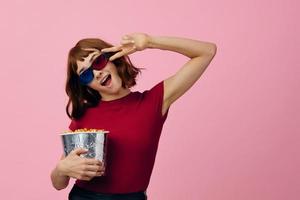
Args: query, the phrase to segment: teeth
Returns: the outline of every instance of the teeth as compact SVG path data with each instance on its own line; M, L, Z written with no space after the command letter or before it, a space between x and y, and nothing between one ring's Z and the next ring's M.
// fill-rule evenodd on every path
M110 75L106 75L102 80L100 83L101 84L103 84L108 77Z

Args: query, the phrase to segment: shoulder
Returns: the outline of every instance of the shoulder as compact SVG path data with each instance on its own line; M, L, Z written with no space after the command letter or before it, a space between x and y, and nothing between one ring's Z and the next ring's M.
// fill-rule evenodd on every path
M149 95L156 96L163 95L164 87L164 81L161 81L155 85L151 88L147 90L146 90L142 93L145 95Z
M155 107L157 111L158 111L160 116L164 116L167 112L169 107L166 107L165 105L164 98L164 94L165 86L164 81L160 81L150 89L143 92L144 97L146 100L148 102L152 104L152 107Z

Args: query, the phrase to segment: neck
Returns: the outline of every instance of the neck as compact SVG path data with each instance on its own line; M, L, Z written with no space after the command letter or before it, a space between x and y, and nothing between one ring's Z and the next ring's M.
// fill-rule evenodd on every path
M110 94L100 94L101 96L101 100L104 101L110 101L118 99L123 97L127 95L131 92L130 89L126 88L122 88L118 93Z

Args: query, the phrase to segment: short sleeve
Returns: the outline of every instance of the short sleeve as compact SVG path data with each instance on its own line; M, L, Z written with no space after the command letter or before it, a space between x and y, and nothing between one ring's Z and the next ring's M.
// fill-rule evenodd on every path
M152 109L155 109L155 111L160 118L161 118L164 122L167 117L169 108L163 117L162 114L163 99L164 95L164 81L162 81L160 82L150 89L151 90L146 91L146 95L147 101L150 101L152 105Z
M74 120L72 120L69 126L69 129L72 131L76 130L77 128L78 130L78 125L76 121Z

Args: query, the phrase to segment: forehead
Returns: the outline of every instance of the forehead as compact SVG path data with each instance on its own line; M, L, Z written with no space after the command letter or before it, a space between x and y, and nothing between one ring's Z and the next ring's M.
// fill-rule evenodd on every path
M86 50L91 51L88 56L83 58L84 59L83 61L79 60L76 61L77 67L77 74L79 74L79 72L83 69L85 69L89 67L96 56L100 55L100 51L96 49L83 49Z

